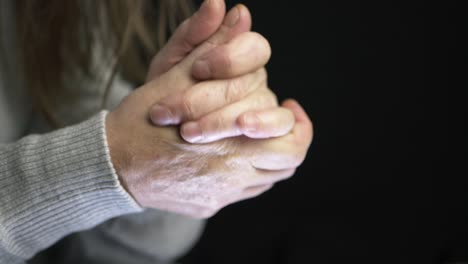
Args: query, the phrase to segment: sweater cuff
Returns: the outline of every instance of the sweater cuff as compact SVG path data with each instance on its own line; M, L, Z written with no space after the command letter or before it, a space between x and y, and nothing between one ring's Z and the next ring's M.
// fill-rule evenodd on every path
M7 251L22 258L29 258L39 251L51 245L61 238L71 233L91 228L109 219L120 215L138 212L143 210L123 188L119 182L117 175L111 161L107 144L105 126L106 110L83 123L40 136L29 136L14 144L7 159L12 159L7 166L8 182L13 183L7 193L6 197L2 197L2 209L0 213L0 240Z
M16 256L12 255L8 252L4 251L0 245L0 263L16 264L26 264L26 262L20 258L19 258Z

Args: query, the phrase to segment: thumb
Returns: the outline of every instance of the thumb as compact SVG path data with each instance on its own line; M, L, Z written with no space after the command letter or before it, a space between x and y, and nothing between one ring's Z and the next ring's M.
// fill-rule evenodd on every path
M205 0L202 4L199 10L181 24L171 37L168 42L152 61L147 77L147 82L167 71L179 62L197 46L206 40L217 31L223 21L225 14L225 4L224 0Z

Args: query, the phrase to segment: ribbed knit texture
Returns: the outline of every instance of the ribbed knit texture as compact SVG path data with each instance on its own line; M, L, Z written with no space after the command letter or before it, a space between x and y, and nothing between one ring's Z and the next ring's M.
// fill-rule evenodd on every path
M17 263L17 258L7 259L11 256L16 256L24 259L29 258L39 251L51 245L64 236L76 231L85 230L113 217L142 210L121 186L111 162L106 141L105 124L106 110L83 123L43 135L32 135L12 144L0 145L0 263Z
M104 130L104 113L74 127L67 126L82 122L101 109L102 87L104 83L81 75L61 76L73 85L61 87L74 99L53 110L67 128L44 136L23 137L30 134L47 132L53 129L42 116L31 109L27 87L19 60L21 53L16 43L15 0L0 0L0 52L0 73L0 217L0 264L24 264L26 259L45 248L55 244L60 248L59 254L45 250L32 259L28 259L28 263L41 264L59 263L76 264L165 263L186 253L194 244L203 230L204 221L166 212L150 209L134 214L125 213L141 210L119 185L108 156ZM112 55L107 47L95 43L90 55L101 80L107 80L111 66L106 58ZM134 87L117 76L108 97L107 109L114 109ZM95 228L70 235L73 231L87 229L89 227ZM59 238L67 235L65 240L55 243ZM3 142L16 142L9 145L2 145Z

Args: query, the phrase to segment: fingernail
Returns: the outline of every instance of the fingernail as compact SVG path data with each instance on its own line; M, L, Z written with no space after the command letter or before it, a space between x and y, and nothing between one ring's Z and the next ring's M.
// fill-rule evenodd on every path
M193 74L196 78L201 79L207 79L211 78L211 70L209 65L207 61L205 60L199 60L195 62L193 66L194 67L193 72Z
M150 117L153 123L157 125L170 125L175 123L176 121L173 116L169 109L163 106L157 104L152 107Z
M200 127L197 122L188 122L182 126L181 131L182 137L187 141L191 143L195 143L200 142L203 138L202 132Z
M250 114L246 114L243 118L243 128L244 132L251 133L253 133L257 131L258 119L255 115Z
M225 19L224 24L229 27L232 27L236 25L240 17L240 15L239 8L236 6L230 10L227 15Z

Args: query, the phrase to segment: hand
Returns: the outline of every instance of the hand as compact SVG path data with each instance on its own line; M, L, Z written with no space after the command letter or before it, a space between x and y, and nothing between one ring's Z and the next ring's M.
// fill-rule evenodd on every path
M287 101L282 105L294 113L296 123L292 131L286 135L278 138L256 140L245 137L237 137L200 145L189 144L183 141L174 127L154 127L148 120L147 114L153 102L158 101L175 91L182 91L192 89L194 82L191 73L193 62L210 48L209 42L199 46L177 64L128 96L115 110L109 113L106 120L106 128L111 158L123 185L128 191L142 206L156 208L184 214L194 217L209 217L226 205L237 201L255 196L269 189L275 182L290 177L303 160L312 139L312 125L306 114L298 104L293 101ZM222 36L227 30L219 30L215 35ZM167 87L175 87L169 91Z
M108 115L106 122L109 148L112 160L123 185L141 206L171 211L197 218L210 217L226 205L256 196L270 189L275 182L286 179L293 175L296 167L302 163L312 139L312 125L306 114L295 101L287 101L284 105L294 112L296 123L291 133L279 138L261 140L238 137L201 145L188 144L179 138L176 128L170 127L155 127L147 122L145 105L149 106L146 96L151 95L150 90L166 89L166 81L162 79L128 96L119 107Z
M199 11L180 26L168 43L153 61L147 79L151 80L165 72L171 67L178 63L198 46L202 43L207 49L204 55L192 55L192 57L198 56L191 67L191 73L197 80L218 79L231 79L227 81L202 82L190 89L176 92L161 100L152 108L150 116L156 125L173 125L185 122L181 130L181 136L190 143L205 143L228 137L243 135L253 138L265 138L285 135L291 130L294 123L294 118L291 111L285 108L279 108L275 95L267 88L266 73L263 67L270 59L271 51L268 41L257 33L248 32L251 26L251 15L245 6L239 5L231 10L221 26L224 13L224 1L211 1L202 5ZM195 80L190 78L189 82L196 84Z

